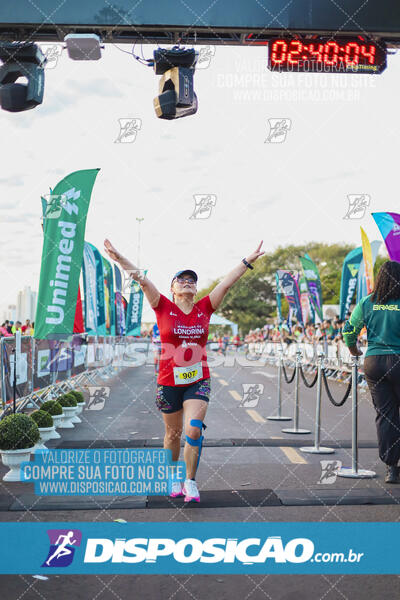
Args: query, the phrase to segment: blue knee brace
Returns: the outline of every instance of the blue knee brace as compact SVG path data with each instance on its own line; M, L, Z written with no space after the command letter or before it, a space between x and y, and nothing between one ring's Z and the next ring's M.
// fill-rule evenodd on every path
M206 426L201 420L197 419L191 419L190 424L190 425L194 427L198 427L200 430L200 436L198 439L194 439L186 435L186 440L190 445L199 447L198 455L198 459L196 467L196 471L197 469L199 464L204 436L202 434L202 428L206 429Z

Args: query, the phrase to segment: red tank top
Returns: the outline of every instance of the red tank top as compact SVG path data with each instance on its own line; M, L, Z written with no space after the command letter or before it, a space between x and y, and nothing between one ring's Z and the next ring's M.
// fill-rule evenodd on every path
M161 350L160 365L157 383L162 385L179 386L190 385L195 382L209 377L209 369L207 364L206 345L208 338L209 321L213 311L209 295L196 302L191 312L187 314L180 310L177 305L161 294L158 306L154 308L160 333L161 343Z

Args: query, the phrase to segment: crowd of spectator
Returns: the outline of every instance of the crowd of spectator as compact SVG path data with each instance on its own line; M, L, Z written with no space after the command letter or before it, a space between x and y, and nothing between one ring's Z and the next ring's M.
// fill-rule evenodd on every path
M317 324L308 323L304 326L296 322L290 328L286 322L279 324L267 324L263 327L252 330L245 336L245 343L270 342L281 342L289 344L296 342L321 343L326 341L329 343L338 343L343 341L343 336L342 334L345 321L340 319L338 315L333 319L326 319ZM366 344L366 331L362 331L360 337L360 341L362 345ZM347 320L351 314L349 312L345 319Z
M5 320L2 324L0 328L0 337L7 337L14 336L17 331L21 331L22 335L28 335L32 336L34 333L34 323L27 319L24 325L22 325L21 321L17 320L17 321Z
M218 352L224 353L229 345L240 346L244 343L277 342L281 342L289 344L298 342L320 343L326 341L336 343L343 341L342 333L345 322L337 316L333 319L326 319L319 324L308 323L304 326L296 322L289 327L286 321L280 324L277 323L264 325L264 327L251 330L243 338L238 335L218 334L209 334L208 342L218 343ZM5 337L14 336L17 331L21 331L22 335L34 335L34 323L27 319L24 325L19 321L14 322L9 320L4 321L0 328L0 338ZM359 340L362 345L366 344L366 331L362 331ZM142 338L151 338L151 330L144 330L141 335ZM349 312L346 319L350 316Z

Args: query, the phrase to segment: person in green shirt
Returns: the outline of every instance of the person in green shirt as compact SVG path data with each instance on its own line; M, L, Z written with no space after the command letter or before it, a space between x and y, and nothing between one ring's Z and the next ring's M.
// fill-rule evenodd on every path
M352 355L359 356L363 353L357 347L358 334L365 325L367 332L368 347L365 356L364 371L376 413L376 423L380 458L387 466L385 483L400 483L400 468L398 464L400 457L400 262L388 261L381 266L373 292L363 298L355 307L343 330L343 338Z

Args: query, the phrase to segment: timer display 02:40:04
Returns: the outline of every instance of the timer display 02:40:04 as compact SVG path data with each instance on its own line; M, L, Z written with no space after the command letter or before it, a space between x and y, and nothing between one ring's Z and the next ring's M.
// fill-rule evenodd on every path
M362 42L356 39L352 40L329 41L321 40L287 40L279 38L269 41L269 48L268 67L272 70L286 70L316 72L324 71L381 73L386 67L386 49L383 43L379 45L369 42Z

